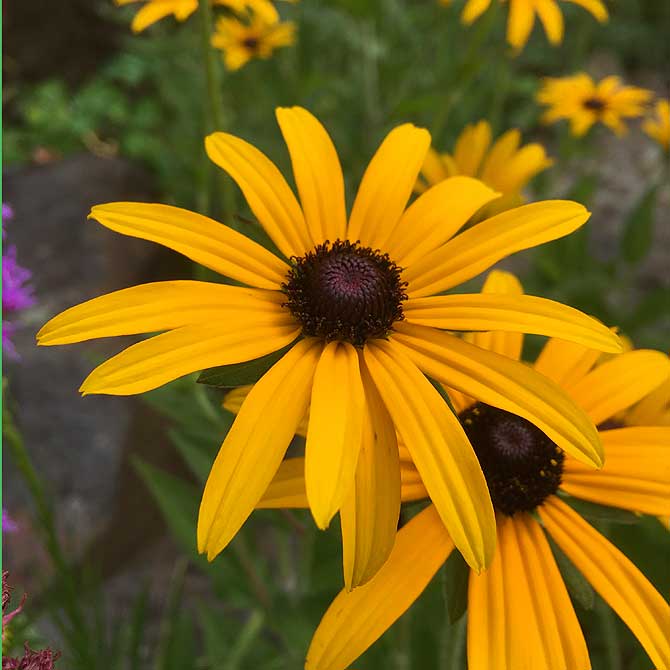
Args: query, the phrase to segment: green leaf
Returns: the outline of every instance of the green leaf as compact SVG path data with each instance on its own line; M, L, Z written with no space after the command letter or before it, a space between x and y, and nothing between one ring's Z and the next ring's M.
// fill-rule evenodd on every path
M588 581L552 539L551 537L547 536L555 559L568 591L574 601L578 603L584 610L593 610L595 599L595 594L593 589Z
M152 466L137 458L133 458L132 463L154 498L172 533L177 540L190 555L197 556L196 539L196 529L199 501L199 495L195 486Z
M292 343L277 351L262 357L242 363L216 367L203 371L197 379L198 383L221 388L232 388L255 383L294 345Z
M566 497L562 499L588 521L630 525L638 523L640 519L636 514L630 511L603 505L571 497Z
M459 551L453 551L447 560L442 571L442 579L443 593L450 623L453 624L459 620L466 611L468 602L467 598L469 574L470 569Z
M643 195L628 216L624 224L620 251L621 255L628 263L635 264L644 259L652 246L654 223L654 211L656 199L657 186L653 186Z

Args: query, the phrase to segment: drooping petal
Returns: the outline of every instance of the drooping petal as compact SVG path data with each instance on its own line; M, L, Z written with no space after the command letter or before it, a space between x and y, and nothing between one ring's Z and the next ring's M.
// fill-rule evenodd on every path
M519 50L523 48L528 40L532 30L534 22L534 6L526 0L509 0L509 11L507 27L507 40L515 49Z
M623 410L633 405L663 383L670 375L670 359L663 353L651 350L635 350L621 354L600 365L568 389L571 395L589 415L595 424L599 424Z
M599 594L617 613L637 638L653 662L653 668L670 668L670 606L630 560L567 505L555 496L551 496L538 510L545 528L576 567L584 575Z
M460 234L407 268L402 277L409 282L408 293L409 297L422 297L442 292L476 276L510 254L562 237L574 231L588 220L590 213L578 203L557 200L532 203L504 212L481 222Z
M153 24L171 14L175 13L175 7L173 3L159 2L147 2L135 15L131 24L131 29L136 33L141 32ZM197 9L197 0L192 0L186 4L186 10L182 12L183 20L191 13Z
M392 338L424 373L449 387L454 388L483 402L521 416L534 424L562 449L584 463L600 467L603 461L602 448L596 429L584 411L574 403L562 389L524 364L472 345L446 333L427 327L398 323Z
M300 457L284 459L279 467L274 477L256 507L258 509L309 508L305 487L305 479L304 475L305 459Z
M590 670L591 666L584 638L564 583L545 536L538 523L529 514L517 514L513 518L498 516L498 549L491 568L481 575L471 574L469 583L468 636L468 667L472 670L503 670L515 668L530 668L537 670Z
M367 582L386 561L394 545L400 510L401 485L399 456L394 425L365 367L361 369L364 386L367 410L363 426L363 435L353 488L345 498L340 511L341 520L345 587L349 590Z
M373 248L383 248L386 241L400 219L411 194L426 153L430 145L430 134L424 129L415 127L411 124L404 124L393 129L383 141L369 164L361 182L351 213L347 237L352 242L360 240L363 245Z
M190 373L216 366L245 362L269 354L287 345L298 337L301 328L291 325L263 325L238 323L220 322L204 325L190 325L170 331L133 345L95 368L82 384L79 390L83 394L131 395L146 392Z
M402 305L407 322L452 331L505 331L561 337L602 351L617 353L623 351L617 335L597 320L558 302L536 296L492 294L456 294L409 299Z
M312 381L322 346L312 338L300 341L271 368L252 388L221 447L207 481L200 507L197 532L198 538L198 550L211 560L222 551L234 536L262 497L279 467L285 452L309 403Z
M117 202L93 207L90 216L101 224L119 233L159 243L184 255L193 261L231 278L255 287L278 290L285 279L289 268L285 263L260 245L228 227L202 215L179 208L166 205L125 202Z
M606 458L604 469L595 473L572 459L565 459L561 488L572 495L604 505L628 509L635 512L657 515L670 515L670 426L664 427L632 427L600 431Z
M270 159L248 142L227 133L218 132L205 137L205 147L209 158L231 176L241 189L251 210L282 253L287 257L304 255L313 246L302 211L293 193L281 173Z
M485 479L473 450L460 424L438 392L394 342L376 341L364 348L365 361L403 442L407 447L429 493L446 527L468 564L478 571L490 564L495 544L495 520Z
M485 12L491 4L491 0L468 0L463 10L461 17L462 22L467 25L471 24Z
M407 267L451 238L483 206L496 199L500 195L478 180L462 176L455 176L442 181L425 192L406 210L384 247L394 261L403 267Z
M291 156L294 175L307 225L314 245L320 244L327 240L344 239L346 234L346 219L344 181L341 166L336 150L328 133L318 120L305 109L298 107L276 109L276 116Z
M305 453L305 467L306 489L311 511L318 527L325 530L353 486L361 443L365 401L357 351L353 345L343 342L331 342L324 347L316 369L312 391L310 412Z
M453 544L435 508L431 505L416 516L399 531L389 559L369 582L351 591L344 590L339 593L323 617L316 631L307 654L305 670L344 670L382 635L412 604L421 594L453 549Z
M454 150L453 159L458 168L459 173L473 177L478 175L482 161L490 145L492 134L492 130L490 124L486 121L482 120L474 124L468 125L460 135L455 145Z
M534 365L536 371L548 377L564 388L568 388L583 378L593 366L601 355L599 351L571 342L558 338L552 338L544 346Z
M41 328L37 335L39 345L59 345L105 337L146 333L173 329L188 325L206 325L212 322L234 320L241 314L244 319L248 316L261 325L263 321L263 314L267 315L267 323L280 324L283 312L286 326L291 324L290 314L281 307L283 296L278 292L195 281L184 280L159 282L140 285L98 297L66 310L53 318Z
M564 32L564 23L561 11L556 0L535 0L535 8L542 23L549 42L554 45L561 44Z

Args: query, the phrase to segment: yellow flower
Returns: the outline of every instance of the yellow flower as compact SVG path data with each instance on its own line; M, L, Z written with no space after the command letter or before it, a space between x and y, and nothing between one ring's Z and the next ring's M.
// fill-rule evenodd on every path
M498 409L470 401L458 405L461 420L481 461L491 491L497 518L497 549L489 570L479 575L470 573L468 593L467 636L468 667L474 670L531 668L535 670L591 670L587 647L567 591L547 539L546 532L596 590L630 628L659 670L670 668L670 606L629 559L563 501L572 497L647 514L670 513L670 427L651 426L600 430L607 461L601 472L593 472L565 453L533 425ZM319 624L308 653L306 670L344 670L394 623L416 600L451 553L454 543L431 504L400 530L390 557L368 584L338 595ZM598 425L649 393L670 374L670 360L660 352L641 350L626 352L592 368L599 354L580 346L552 338L541 353L534 367L562 385ZM520 351L519 335L497 332L473 336L480 345L516 357ZM513 276L495 272L484 291L516 293L521 288Z
M260 14L253 14L245 21L234 18L219 18L216 24L216 30L211 39L212 46L223 51L225 65L230 70L237 70L254 58L268 59L276 48L293 45L295 41L295 24L291 22L281 22L277 20L269 20Z
M516 129L509 130L499 137L491 147L492 136L491 125L486 121L480 121L475 124L469 125L462 131L455 145L453 154L439 153L431 147L428 152L415 190L420 193L426 190L427 186L434 185L451 176L462 175L478 178L491 188L501 193L502 197L492 203L485 211L488 216L521 204L526 201L520 192L533 177L550 166L553 161L547 157L544 147L537 143L528 144L520 147L521 137L520 131Z
M624 134L627 129L622 119L642 116L644 107L652 96L651 91L623 84L618 76L608 76L598 83L594 82L590 76L582 72L572 76L560 78L546 78L537 96L538 102L549 107L542 117L543 122L548 124L564 118L570 120L573 136L582 136L597 122L601 122L613 130L618 135Z
M40 345L66 344L99 337L168 331L132 346L96 368L82 384L81 393L139 394L197 370L252 360L292 345L249 392L212 468L203 496L198 524L198 547L212 559L226 546L258 503L279 467L287 447L310 405L305 464L307 495L316 524L323 529L352 495L369 501L379 477L387 492L383 505L369 504L364 511L385 517L377 530L392 544L401 502L396 431L401 435L441 517L468 563L477 571L490 563L495 545L494 516L482 470L459 422L425 375L534 422L574 458L599 467L602 463L601 446L591 420L557 387L521 363L484 350L445 331L501 329L556 336L615 353L621 349L618 338L599 322L559 303L526 295L491 301L487 295L438 295L477 275L507 255L561 237L580 227L590 215L582 205L567 201L539 202L509 210L455 235L471 215L499 195L477 180L457 176L436 185L406 207L430 143L429 132L406 123L391 131L370 161L347 219L343 175L335 148L324 127L306 109L279 108L276 115L290 154L300 204L277 167L253 145L222 131L206 137L207 155L238 183L253 213L278 249L282 258L230 228L204 216L175 207L140 203L113 203L94 207L90 217L117 232L158 242L245 286L189 281L161 282L133 287L88 301L53 318L37 335ZM359 487L357 465L361 463L371 464Z
M520 50L524 47L532 31L535 19L535 14L537 14L543 26L548 39L554 45L561 43L563 38L564 26L563 19L560 8L560 3L567 2L581 6L594 16L600 23L608 20L608 14L605 4L600 0L509 0L509 13L507 27L507 40L515 49ZM467 0L460 19L468 26L479 18L489 7L492 0ZM449 4L450 0L441 0L441 4Z
M131 29L136 33L141 32L158 21L168 16L172 15L180 22L189 18L198 9L198 0L114 0L118 6L141 2L145 3L133 18ZM277 11L270 0L211 0L211 4L225 7L239 14L253 12L263 17L268 21L278 20Z
M654 115L647 118L643 123L642 128L645 133L653 139L657 141L666 152L670 152L670 101L667 99L659 99L656 103L654 109Z

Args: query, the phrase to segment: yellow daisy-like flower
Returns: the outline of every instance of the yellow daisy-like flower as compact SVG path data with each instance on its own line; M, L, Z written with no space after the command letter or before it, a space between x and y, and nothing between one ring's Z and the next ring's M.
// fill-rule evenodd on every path
M246 20L224 17L217 20L215 32L212 36L211 41L212 46L223 51L225 65L230 70L238 70L253 58L269 59L275 49L292 45L295 41L295 24L289 21L283 22L276 20L269 20L262 15L255 13Z
M667 99L661 99L656 102L653 112L642 124L642 129L648 136L657 141L666 152L670 152L670 101Z
M500 0L509 2L509 11L507 29L507 40L515 49L520 50L525 46L532 31L536 14L539 18L550 42L553 46L562 42L564 31L563 17L560 8L561 3L568 2L581 6L594 16L601 23L607 21L608 13L605 4L600 0ZM492 0L467 0L461 16L462 23L469 25L478 19L491 5ZM451 0L441 0L441 4L449 4Z
M501 197L488 206L485 213L491 215L522 204L525 200L520 192L534 176L551 166L553 162L546 154L544 147L536 142L520 146L521 136L519 129L511 129L499 137L491 146L492 132L490 124L485 120L469 125L462 131L456 142L453 153L439 153L431 147L428 152L415 189L419 193L449 177L463 175L478 178L491 188L501 193Z
M495 541L494 515L483 474L463 429L427 376L534 422L565 451L588 465L602 465L601 445L592 422L558 387L521 363L477 347L445 331L506 330L558 336L612 353L622 349L617 337L599 322L559 303L532 296L438 295L477 275L507 255L567 235L590 217L585 207L570 201L537 202L494 216L457 235L470 216L499 195L480 182L463 176L443 181L406 207L430 143L430 133L407 123L391 131L370 161L347 219L343 176L337 153L326 130L310 112L298 107L277 109L277 118L289 151L301 204L275 165L253 145L222 131L206 137L207 155L237 182L254 214L286 261L248 238L205 216L167 205L117 202L94 207L90 216L114 231L160 243L247 287L192 281L160 282L133 287L88 301L53 318L37 335L41 345L65 344L106 336L168 331L132 346L96 368L83 383L81 393L139 394L197 370L248 361L291 346L249 392L212 468L203 496L198 524L198 547L212 559L226 546L258 503L279 467L287 447L310 405L305 464L307 495L317 525L324 529L354 490L360 452L372 454L375 473L388 473L386 515L397 518L401 499L396 430L411 449L412 458L456 545L477 571L491 562ZM383 528L393 536L396 527L388 523Z
M176 20L182 22L189 18L198 9L198 0L113 0L119 6L142 2L144 4L134 17L130 28L136 33L141 32L160 20L169 16L174 16ZM267 21L278 20L278 13L270 0L211 0L211 4L225 7L237 13L242 14L253 12L263 17Z
M652 96L651 91L623 84L618 76L610 76L597 83L586 73L579 73L572 76L560 78L546 78L537 95L538 102L548 107L542 118L543 122L549 124L565 118L570 121L572 134L579 137L584 135L595 123L600 122L612 129L618 135L622 135L628 130L622 119L642 116L646 104Z
M607 461L601 472L593 472L561 450L547 435L525 420L481 403L463 402L463 395L455 394L460 420L482 463L496 510L498 544L490 569L479 575L471 571L468 590L467 649L469 670L529 669L538 670L590 670L591 665L584 637L545 533L550 535L563 552L634 633L658 670L670 669L670 607L634 564L565 502L560 490L572 497L647 514L670 513L670 427L651 426L600 430ZM315 634L307 656L306 670L344 670L396 621L419 596L454 549L453 541L431 504L400 530L390 557L368 584L339 594L325 614ZM670 375L670 360L660 352L641 350L627 352L592 368L599 354L580 346L552 338L536 362L535 369L551 376L600 424L649 393ZM519 352L519 336L498 332L473 336L480 345L508 355ZM520 290L515 278L498 274L490 278L485 290ZM415 500L417 485L402 494Z

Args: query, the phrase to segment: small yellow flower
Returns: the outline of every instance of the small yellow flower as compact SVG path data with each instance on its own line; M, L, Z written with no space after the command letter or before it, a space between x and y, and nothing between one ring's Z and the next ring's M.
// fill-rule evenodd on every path
M655 104L653 117L650 115L644 122L642 126L644 132L653 139L657 141L666 152L670 152L670 101L667 99L660 99Z
M478 575L471 571L468 586L467 642L468 669L476 670L520 669L547 670L588 670L592 667L584 636L547 537L551 538L631 630L652 660L648 667L670 669L670 605L637 567L564 500L576 498L639 513L666 515L670 512L670 426L605 427L609 419L655 390L670 374L670 360L659 351L633 350L603 361L600 353L559 339L550 339L533 366L564 388L598 426L607 459L601 471L590 470L560 450L530 423L450 391L461 422L476 451L489 485L496 514L497 548L490 569ZM453 542L431 505L400 529L391 556L371 580L352 591L342 590L321 620L307 655L306 670L345 670L412 605L453 551ZM469 339L483 348L516 359L521 355L522 335L499 331L473 334ZM522 290L518 280L508 273L492 272L484 287L484 293L515 295ZM406 461L402 485L402 500L416 500L421 482L417 471L410 477L411 461ZM274 481L265 497L279 494L294 505L304 483L297 478L281 490Z
M536 13L542 23L546 34L551 44L555 45L562 42L564 31L563 18L559 7L560 3L568 2L579 5L588 11L601 23L607 21L608 13L605 4L600 0L507 0L509 4L509 13L507 27L507 41L517 50L521 50L527 42L533 27ZM479 18L489 7L492 0L467 0L461 16L462 23L469 25ZM451 0L440 0L441 4L445 5L449 4Z
M486 120L465 127L455 145L453 154L439 153L431 147L426 157L415 190L420 193L447 178L459 175L474 177L482 181L488 186L503 195L486 208L485 215L491 215L519 205L526 201L520 192L534 176L551 166L553 161L547 157L544 147L537 143L520 146L521 136L519 129L511 129L499 137L491 147L492 135L491 126Z
M583 136L595 123L600 122L607 126L620 136L628 130L622 119L638 117L644 113L644 106L652 96L651 91L637 87L624 85L618 76L609 76L597 83L587 73L579 73L572 76L560 78L546 78L542 87L537 95L537 100L548 107L542 118L543 122L549 124L564 118L570 120L572 134L578 137Z
M270 21L261 14L253 14L248 21L243 21L233 18L221 18L217 21L216 30L211 40L212 46L223 51L225 65L230 70L238 70L250 60L254 58L268 59L272 54L274 49L292 45L295 41L295 24L291 22Z

